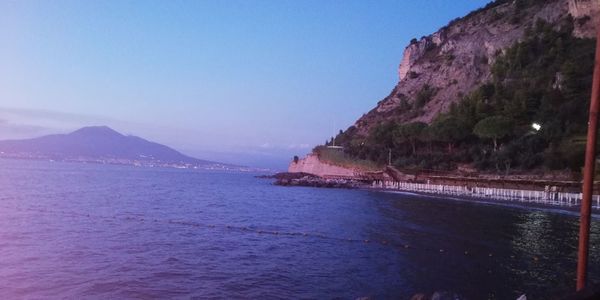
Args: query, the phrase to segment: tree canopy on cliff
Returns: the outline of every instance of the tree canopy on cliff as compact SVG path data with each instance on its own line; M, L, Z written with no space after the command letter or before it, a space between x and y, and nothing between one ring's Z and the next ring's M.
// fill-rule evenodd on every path
M513 120L503 116L492 116L481 120L474 126L473 133L480 138L485 139L493 139L494 151L498 150L497 149L497 140L505 137L512 133Z
M496 56L491 69L491 79L451 105L446 113L439 114L429 125L422 123L399 124L389 121L381 123L366 136L357 135L353 127L338 135L336 141L345 146L345 151L351 156L362 159L368 159L382 164L386 162L388 149L392 149L395 165L402 168L453 169L459 164L472 164L481 170L505 170L517 168L524 170L538 168L579 170L584 143L578 142L585 134L595 46L595 40L577 38L572 35L573 20L567 17L558 27L539 20L532 27L527 29L522 39ZM416 109L421 109L432 91L425 88ZM542 125L539 131L531 129L533 123Z

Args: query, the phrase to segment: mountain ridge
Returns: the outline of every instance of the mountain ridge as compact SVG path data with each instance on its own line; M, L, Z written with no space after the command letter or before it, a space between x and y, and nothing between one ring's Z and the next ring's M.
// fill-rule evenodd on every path
M185 168L224 169L243 168L238 166L194 158L181 153L170 147L132 135L124 135L107 126L87 126L66 134L54 134L34 138L17 140L6 140L0 141L0 157L44 159L71 161L108 163Z

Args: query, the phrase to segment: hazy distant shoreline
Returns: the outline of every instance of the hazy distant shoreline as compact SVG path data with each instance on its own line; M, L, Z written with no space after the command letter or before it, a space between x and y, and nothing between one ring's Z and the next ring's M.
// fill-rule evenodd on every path
M132 163L106 160L102 160L84 159L80 160L74 159L55 159L43 157L23 157L7 156L0 154L0 160L27 161L32 161L73 164L94 165L98 165L121 166L139 168L157 169L184 170L215 171L237 172L252 173L252 172L259 173L265 173L270 171L268 170L246 167L248 168L241 167L237 168L215 167L186 167L169 164L152 163L144 162L137 163L131 162Z

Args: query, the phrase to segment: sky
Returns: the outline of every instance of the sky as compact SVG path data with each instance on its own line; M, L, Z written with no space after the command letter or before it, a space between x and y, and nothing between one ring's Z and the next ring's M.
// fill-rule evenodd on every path
M51 133L67 133L83 126L106 125L125 134L135 135L170 146L184 153L198 158L272 169L285 169L293 154L302 156L340 130L347 128L389 94L398 80L397 70L404 49L411 39L432 33L453 19L485 5L489 0L435 0L359 1L343 0L145 1L7 1L0 1L0 139L30 138Z

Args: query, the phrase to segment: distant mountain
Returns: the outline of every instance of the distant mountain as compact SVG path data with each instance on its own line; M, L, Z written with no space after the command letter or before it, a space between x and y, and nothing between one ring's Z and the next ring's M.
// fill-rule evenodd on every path
M134 136L126 136L106 126L94 126L92 127L85 127L68 134L58 134L29 139L0 141L0 157L24 158L106 163L187 168L218 169L239 169L243 167L198 159L187 156L169 147Z

